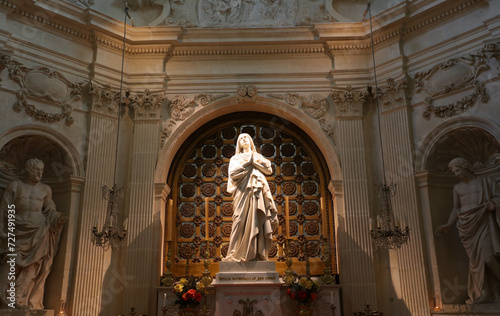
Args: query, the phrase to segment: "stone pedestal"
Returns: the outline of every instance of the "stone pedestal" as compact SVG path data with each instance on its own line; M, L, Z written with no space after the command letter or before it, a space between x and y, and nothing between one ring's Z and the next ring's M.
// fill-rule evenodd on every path
M232 315L236 311L240 311L243 315L245 310L252 311L256 314L259 310L264 316L278 315L282 315L280 290L282 285L279 279L279 275L276 271L275 262L265 262L254 261L245 263L231 262L220 262L220 272L216 274L216 278L214 284L216 291L216 307L214 315L219 316Z
M442 310L438 311L432 311L430 315L437 316L452 316L465 315L496 316L500 316L500 303L495 303L493 304L473 304L469 305L463 304L444 304Z
M5 316L54 316L54 310L33 310L13 309L4 309L0 310L0 315Z

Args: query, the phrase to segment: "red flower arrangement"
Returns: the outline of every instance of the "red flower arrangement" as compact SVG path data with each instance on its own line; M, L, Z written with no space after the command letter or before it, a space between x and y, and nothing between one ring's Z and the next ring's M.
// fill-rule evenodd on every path
M199 281L197 282L193 276L186 278L182 278L174 284L174 290L173 290L177 297L177 299L174 303L179 305L180 309L190 308L194 308L200 305L200 302L203 296L205 285Z
M310 277L302 277L297 281L293 282L289 287L287 291L288 296L300 306L307 306L317 299L317 294L319 287L316 281L311 280Z

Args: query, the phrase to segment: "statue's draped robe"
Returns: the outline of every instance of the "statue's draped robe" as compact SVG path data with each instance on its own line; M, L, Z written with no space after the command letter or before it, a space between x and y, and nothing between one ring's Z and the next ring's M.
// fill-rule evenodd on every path
M467 207L463 207L459 210L458 215L457 227L461 241L469 257L468 294L471 299L470 303L480 298L483 293L483 289L487 289L491 293L498 292L500 285L496 284L494 276L487 277L486 260L492 256L500 256L500 192L498 186L492 178L488 177L480 177L481 188L479 194L479 200L477 206ZM492 200L497 208L493 211L486 210L486 202Z
M228 253L224 261L233 261L242 262L254 260L267 260L268 256L268 251L271 246L272 238L273 225L277 223L276 217L277 213L269 187L264 175L256 166L252 165L244 166L250 159L252 152L237 154L231 158L229 166L229 181L227 191L233 194L233 222ZM262 170L268 175L272 173L271 165L270 161L266 159L258 153L254 153L254 164L259 165Z
M63 225L58 223L59 214L56 210L55 203L51 201L40 213L32 213L28 216L21 216L16 213L15 220L15 259L16 265L15 269L16 277L16 305L29 306L34 309L43 309L44 286L46 279L50 272L57 249ZM10 287L6 281L10 266L6 261L13 257L8 256L11 252L8 248L8 233L7 226L8 206L17 204L22 197L21 188L22 184L20 180L14 180L7 188L0 206L0 281L0 299L5 308L11 301L7 300L6 291Z

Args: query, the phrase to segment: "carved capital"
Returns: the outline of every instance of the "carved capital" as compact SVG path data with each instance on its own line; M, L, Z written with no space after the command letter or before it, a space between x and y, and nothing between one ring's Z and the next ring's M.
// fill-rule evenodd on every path
M383 111L385 111L400 107L406 104L406 98L405 91L407 87L407 81L406 77L402 79L397 81L391 78L387 79L387 84L380 87L376 93L375 97L379 98L381 106Z
M92 111L99 113L116 117L118 109L118 105L120 101L119 92L115 90L114 92L110 85L105 85L101 86L95 83L91 82L89 85L90 105Z
M360 118L363 116L363 106L367 99L368 95L368 91L364 89L353 90L351 86L347 86L347 89L336 89L332 90L332 94L333 100L335 107L335 111L337 118L353 118L351 117Z
M47 123L56 123L64 119L67 126L71 126L74 120L71 114L73 109L72 104L82 98L82 87L85 83L75 83L70 81L57 71L53 71L48 68L39 66L39 67L30 68L26 67L21 63L13 59L8 52L4 51L0 53L0 72L4 69L8 69L8 75L9 79L18 84L21 89L17 91L17 101L13 106L13 110L18 113L24 110L27 115L39 121ZM60 113L49 113L36 107L33 103L46 103L60 109Z
M129 106L134 109L135 119L159 119L161 114L161 110L163 102L166 98L164 92L156 93L152 93L146 89L144 93L129 92L128 98L129 102Z

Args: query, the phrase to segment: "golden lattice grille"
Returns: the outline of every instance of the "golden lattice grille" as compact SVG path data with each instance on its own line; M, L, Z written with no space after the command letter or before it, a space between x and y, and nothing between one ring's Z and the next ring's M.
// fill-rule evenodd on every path
M273 174L267 177L278 211L278 215L280 224L273 234L273 243L269 253L269 259L280 263L285 261L284 244L286 233L285 198L289 199L290 245L290 254L299 266L303 266L307 254L310 258L312 274L322 273L322 245L320 241L322 230L320 203L322 193L322 185L314 163L306 149L297 139L278 129L264 124L240 124L218 130L198 143L180 168L174 200L176 201L176 245L174 253L174 270L182 274L186 263L200 263L206 253L206 209L208 209L209 234L208 238L209 256L214 262L220 262L227 252L233 215L232 196L226 191L230 158L234 155L237 136L241 133L247 133L252 136L257 151L272 162ZM284 270L284 264L279 264Z

